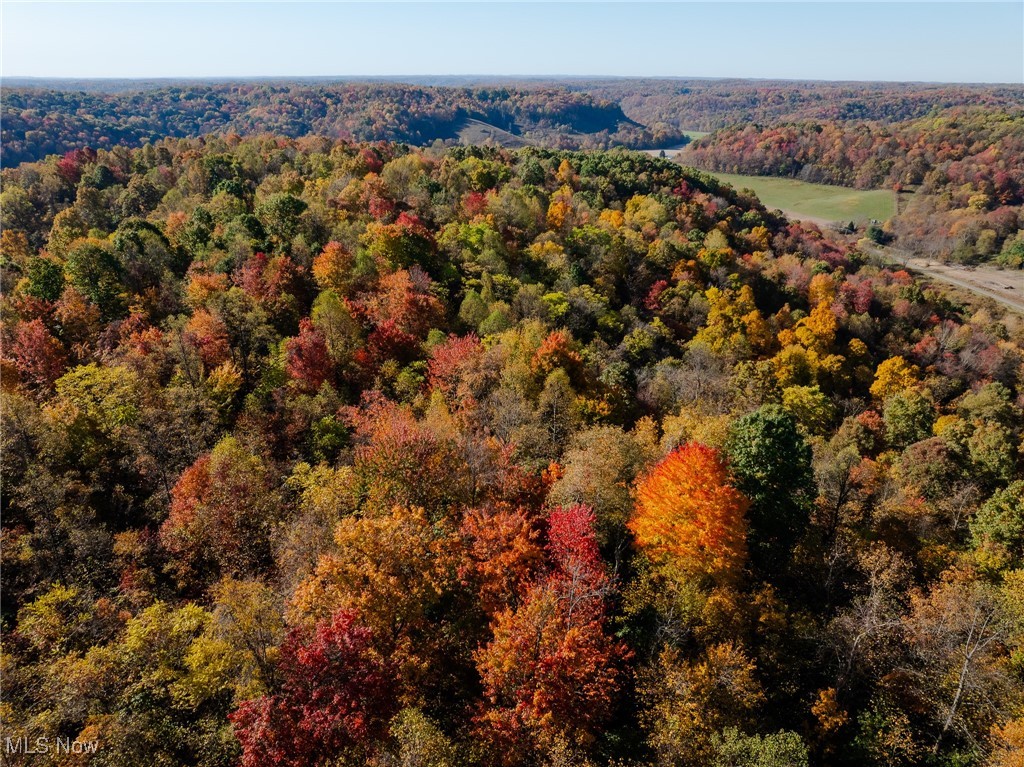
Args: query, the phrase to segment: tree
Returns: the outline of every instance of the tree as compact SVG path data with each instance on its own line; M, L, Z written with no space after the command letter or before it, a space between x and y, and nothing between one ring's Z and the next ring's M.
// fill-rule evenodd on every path
M723 291L715 287L709 288L705 294L710 305L706 324L698 332L694 339L695 344L707 346L716 355L734 355L741 358L748 357L757 352L767 349L771 340L768 326L755 304L753 291L749 285L744 285L737 291Z
M335 551L321 556L313 573L297 588L292 600L293 620L302 623L323 619L335 610L357 611L363 624L375 633L379 646L393 662L405 701L424 701L439 678L451 670L454 659L447 655L449 643L456 641L443 626L434 616L457 586L458 540L446 523L431 524L422 509L397 506L390 513L342 519L335 529Z
M1014 479L1017 460L1013 434L1007 427L995 422L983 422L976 426L968 441L968 448L972 465L983 482L990 487Z
M241 581L229 577L219 582L213 590L214 605L208 634L225 643L231 650L245 658L240 664L240 677L236 683L241 690L265 692L275 687L278 681L276 664L279 654L278 648L284 636L285 630L280 601L271 589L259 581Z
M113 249L124 271L124 280L134 293L141 294L148 290L156 290L168 275L183 276L189 262L182 257L181 251L172 247L160 228L147 221L138 218L124 220L113 235Z
M66 259L65 269L70 282L97 306L106 321L122 316L127 307L123 278L123 270L119 261L101 242L93 240L84 240L70 249Z
M829 398L822 392L818 386L792 386L783 390L783 407L796 418L808 433L818 435L826 433L835 416L835 407Z
M1024 760L1024 717L1018 717L1008 721L1003 725L993 728L993 734L994 747L985 767L1020 767Z
M548 550L553 566L548 576L534 586L517 609L507 609L495 618L492 640L476 653L476 663L484 688L484 701L476 719L482 734L496 748L496 757L506 764L527 764L537 752L550 748L560 739L581 747L591 744L610 713L620 680L617 664L626 657L625 648L609 636L605 628L605 597L608 586L593 530L593 511L583 506L554 509L549 516Z
M910 583L910 563L901 555L882 545L876 545L858 554L855 566L860 577L851 586L854 594L850 604L839 611L828 627L831 647L836 656L837 667L836 688L840 693L853 684L855 677L870 675L876 669L892 668L895 664L901 630L901 624L906 608L906 592Z
M1009 567L1018 566L1024 562L1024 480L1018 480L1006 488L996 492L983 504L976 515L971 519L970 528L974 544L985 552L986 556Z
M173 488L170 512L160 531L161 542L173 555L175 573L181 582L194 588L213 583L222 575L244 576L260 574L271 563L271 536L281 515L280 503L268 470L261 459L247 450L234 437L224 437L210 453L203 455L184 472Z
M580 415L576 394L565 371L559 368L547 376L538 400L538 409L547 432L551 447L556 450L567 441L578 426Z
M470 333L465 336L450 336L430 350L427 379L430 386L441 391L451 403L463 405L468 404L467 400L471 401L475 392L473 384L478 376L474 375L479 367L484 350L479 338L475 333Z
M244 386L248 387L256 376L267 350L276 339L276 335L269 323L269 318L265 310L248 293L237 287L233 287L226 291L215 295L209 301L212 314L216 316L226 331L232 360L241 372Z
M531 368L545 377L557 369L561 369L578 380L582 370L583 361L576 344L569 332L563 329L551 332L543 341L531 360Z
M417 338L422 338L430 328L438 326L445 311L438 300L431 292L432 281L419 266L414 265L409 269L400 269L382 276L379 281L375 292L362 299L359 304L374 324L380 326L390 323L401 332Z
M714 737L713 746L714 756L711 763L712 767L808 767L809 759L807 747L797 733L781 731L777 733L762 736L758 735L745 735L735 728L730 726Z
M316 393L325 382L330 382L333 378L333 365L324 335L315 327L310 319L304 317L300 322L299 335L285 342L286 371L299 390L309 394Z
M19 322L14 331L14 340L10 352L23 384L41 394L48 392L56 381L63 373L67 363L67 356L60 342L53 336L40 319L35 319L28 322Z
M210 623L210 614L197 605L187 604L177 608L158 601L129 620L119 640L107 647L92 647L90 662L100 665L100 674L114 680L113 691L96 676L89 694L91 711L103 706L113 714L89 720L107 752L105 759L116 767L130 767L148 759L174 767L193 765L211 767L238 758L227 719L237 669L235 655L221 647L209 647L203 636Z
M693 764L709 764L721 742L716 743L715 736L723 726L747 722L757 706L763 702L764 696L756 677L756 665L742 648L731 642L712 645L700 658L687 661L675 649L663 649L653 664L643 673L640 692L644 707L641 719L648 733L648 741L656 754L658 765Z
M24 291L32 296L48 301L55 301L59 299L65 284L65 277L63 268L58 262L52 259L40 257L33 257L28 263L27 271L28 283Z
M972 423L983 422L996 422L1007 426L1012 425L1019 412L1012 404L1011 393L1002 383L994 382L985 385L976 391L971 391L964 395L957 405L957 411L964 419Z
M637 504L629 525L638 546L657 564L686 576L710 577L716 580L729 580L737 575L745 560L747 499L733 487L725 462L719 451L697 443L688 443L674 451L638 482L636 490Z
M474 586L481 609L491 617L516 602L527 592L544 562L543 550L539 542L540 530L531 515L523 508L513 509L499 506L493 509L475 509L467 511L460 526L460 533L466 544L465 558L460 567L460 577Z
M548 534L547 549L552 567L547 582L555 586L566 609L566 619L570 624L575 619L581 621L603 619L605 606L604 601L608 587L608 579L598 546L594 528L595 516L591 508L581 504L565 507L556 507L548 513Z
M562 474L549 491L548 502L565 505L584 504L594 509L597 519L598 536L603 545L609 545L616 554L626 545L625 536L626 524L633 507L631 488L638 475L647 464L656 447L650 442L645 443L642 435L627 433L617 426L595 426L574 436L562 459Z
M931 401L916 389L905 389L892 394L886 399L883 414L886 430L886 439L893 448L901 449L926 438L931 434L934 417L934 407Z
M301 614L319 619L337 609L358 611L364 623L384 638L394 630L421 625L430 608L452 583L454 574L453 557L454 538L443 525L436 527L430 523L422 509L397 506L390 513L373 516L349 516L342 519L335 531L336 552L321 557L315 572L297 591L293 601Z
M591 744L609 715L620 678L614 663L622 651L596 621L568 623L563 605L553 588L540 587L532 591L521 607L501 613L496 619L493 640L477 654L477 665L484 687L484 705L477 719L483 735L494 744L499 759L506 764L527 764L533 754L553 745L560 736L578 745Z
M347 295L353 280L353 268L355 264L354 256L345 246L338 242L332 241L327 243L322 251L313 261L312 270L313 275L322 290L332 290L342 296Z
M875 379L870 388L870 392L876 399L883 401L892 395L906 390L918 382L918 370L915 366L910 364L901 356L896 356L887 359L878 365L875 375Z
M212 371L231 359L231 347L229 343L227 328L221 320L204 309L198 309L189 319L184 331L184 340L191 346L197 348L201 361L208 371Z
M279 672L283 681L279 691L242 704L230 717L242 749L242 767L319 767L332 763L341 756L373 752L375 740L386 732L387 723L398 708L393 673L388 663L373 650L373 633L357 623L355 613L339 610L308 633L296 628L290 633L281 649Z
M337 368L344 369L350 362L361 341L361 332L349 306L333 291L322 291L314 302L310 316L315 327L323 334L332 360Z
M434 265L436 246L433 237L417 216L402 212L394 224L386 224L378 221L370 222L361 240L373 256L380 259L390 269L404 269L417 264L429 273Z
M735 421L730 431L726 449L738 489L750 500L748 537L752 560L761 567L773 570L780 566L806 528L815 494L814 477L811 462L811 449L799 432L794 418L777 405L767 405Z
M256 214L281 251L287 252L299 226L299 218L308 206L306 202L290 194L283 192L272 194L257 207Z
M398 743L396 767L457 767L464 763L458 747L441 731L437 724L419 710L412 708L405 708L392 721L390 734Z
M139 421L145 402L145 385L140 376L128 367L91 364L72 369L55 382L55 395L46 408L70 438L67 445L79 464L79 468L102 472L114 470L117 461L128 452L128 442Z
M918 591L911 595L911 610L905 621L905 628L914 663L910 670L920 700L924 705L931 721L932 753L938 753L946 740L955 738L969 744L979 744L1002 714L1020 702L1020 693L1007 668L1008 655L1024 636L1019 615L1013 615L997 589L986 583L969 579L961 574L949 573L946 579L927 592Z
M430 424L418 421L410 409L386 401L372 404L364 410L353 414L356 474L363 484L366 499L365 508L372 513L389 513L394 506L413 506L425 509L431 518L442 516L455 508L468 493L465 459L451 435L431 428Z

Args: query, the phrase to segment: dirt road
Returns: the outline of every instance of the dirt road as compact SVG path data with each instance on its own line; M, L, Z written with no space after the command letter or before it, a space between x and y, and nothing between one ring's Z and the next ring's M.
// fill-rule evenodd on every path
M639 150L653 157L660 157L663 151L665 155L665 159L672 160L682 151L684 147L670 147L672 148Z
M1016 313L1024 314L1024 270L1000 270L989 267L980 267L970 268L942 263L919 257L897 248L874 246L862 246L869 252L900 264L909 270L930 278L953 285L982 296L992 299Z

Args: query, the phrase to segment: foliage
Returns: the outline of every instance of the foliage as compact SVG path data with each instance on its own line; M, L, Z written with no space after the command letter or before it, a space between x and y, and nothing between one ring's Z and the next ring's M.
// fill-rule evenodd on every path
M698 443L687 443L670 454L642 479L637 488L637 509L629 524L638 545L654 561L686 575L727 579L736 575L743 565L746 551L746 512L749 502L732 485L723 459L718 451Z
M242 747L242 765L318 765L340 753L348 752L381 734L395 708L393 679L386 663L375 656L371 648L371 632L357 624L353 613L338 610L330 619L318 624L313 634L307 638L297 631L290 634L281 649L281 670L283 681L280 692L244 703L231 717Z
M739 419L733 424L727 444L730 465L737 480L737 488L750 500L749 523L749 538L752 557L763 566L774 568L782 563L808 525L814 489L810 447L798 430L796 420L778 405L767 405Z
M702 168L758 176L777 176L846 187L912 192L897 204L896 214L885 230L872 224L866 235L877 242L889 241L895 233L899 245L927 256L966 261L997 259L1007 267L1020 266L1019 251L1020 212L1024 199L1024 166L1019 159L1024 133L1024 118L1018 106L990 107L966 104L899 122L837 119L728 127L688 147L684 161Z
M904 272L870 263L837 240L779 217L709 176L640 153L367 144L305 136L211 134L70 152L3 170L0 366L5 736L99 739L96 765L454 765L775 764L1004 764L1015 754L1022 691L1020 528L1022 328L1013 316L951 300ZM286 105L295 90L252 85L155 90L155 99L190 93L180 118L219 99ZM459 93L458 99L546 104L550 93ZM234 116L252 126L293 119L273 110ZM418 94L418 88L359 85L351 93Z

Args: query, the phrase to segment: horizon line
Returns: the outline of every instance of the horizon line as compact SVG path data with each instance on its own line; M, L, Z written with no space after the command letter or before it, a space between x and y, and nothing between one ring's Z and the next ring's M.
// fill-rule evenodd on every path
M278 75L264 74L242 75L32 75L21 74L0 75L0 83L10 80L33 80L74 82L117 81L151 82L156 81L183 81L190 82L219 81L225 83L244 81L279 81L332 80L341 82L355 80L393 80L450 78L510 80L514 81L533 80L659 80L772 82L789 83L873 84L975 86L1013 86L1024 87L1024 81L982 81L847 79L737 76L574 74L557 74L435 73L422 74L398 74Z

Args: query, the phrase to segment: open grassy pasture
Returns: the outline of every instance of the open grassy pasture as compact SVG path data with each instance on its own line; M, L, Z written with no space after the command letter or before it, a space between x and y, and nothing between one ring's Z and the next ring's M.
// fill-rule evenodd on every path
M894 215L893 193L888 190L857 190L841 187L809 183L791 179L741 175L714 172L713 175L738 189L751 188L769 209L780 209L793 218L803 218L820 223L843 221L863 222L872 219L883 221Z

